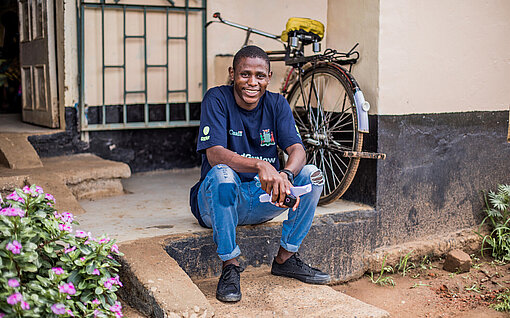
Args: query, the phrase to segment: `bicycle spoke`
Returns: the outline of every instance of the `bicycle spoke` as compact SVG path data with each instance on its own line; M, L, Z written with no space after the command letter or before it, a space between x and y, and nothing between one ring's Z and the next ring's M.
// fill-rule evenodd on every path
M303 121L300 115L295 112L294 111L294 116L296 124L298 125L298 129L302 132L304 131L309 132L309 128L307 126Z
M350 148L337 143L337 141L331 140L332 144L329 145L328 149L330 149L332 151L336 151L340 152L347 151L351 151L352 149Z
M338 162L339 160L347 169L347 165L343 162L342 157L339 156L333 153L332 155L336 165L341 173L342 173L342 178L345 174L346 173L342 170L341 166ZM338 158L338 161L336 159L334 158Z
M326 169L326 167L324 161L324 153L323 155L324 150L322 149L321 148L320 155L321 159L321 163L320 163L322 168L324 168L320 170L325 171ZM330 184L328 178L325 178L326 182L325 181L326 185L325 189L326 189L328 194L332 192L330 186ZM329 173L325 175L330 175Z
M333 127L330 127L330 129L334 129L332 130L339 128L339 125L345 120L353 117L351 113L343 113L338 121L337 121ZM347 122L347 124L351 124L352 119Z
M328 153L329 157L329 164L333 173L332 172L333 180L334 189L335 188L340 184L341 180L339 179L338 178L335 172L333 164L331 160L332 159L332 155L329 151ZM336 180L337 182L334 181Z

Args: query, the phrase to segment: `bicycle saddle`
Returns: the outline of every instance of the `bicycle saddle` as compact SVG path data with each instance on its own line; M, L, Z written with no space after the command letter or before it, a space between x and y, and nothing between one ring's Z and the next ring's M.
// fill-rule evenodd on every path
M286 25L286 29L282 33L281 37L280 37L282 41L287 42L289 37L300 35L309 35L314 39L309 41L303 41L305 45L314 41L312 40L319 41L323 39L324 33L324 25L319 21L307 18L301 18L293 17L288 20Z

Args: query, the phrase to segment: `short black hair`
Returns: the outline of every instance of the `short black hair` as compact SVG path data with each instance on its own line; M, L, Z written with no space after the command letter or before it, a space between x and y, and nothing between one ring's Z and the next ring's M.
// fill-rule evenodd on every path
M233 61L233 68L235 69L236 67L239 63L242 58L260 58L266 61L268 67L268 71L270 71L270 61L268 56L266 52L259 47L253 45L249 45L242 48L235 54Z

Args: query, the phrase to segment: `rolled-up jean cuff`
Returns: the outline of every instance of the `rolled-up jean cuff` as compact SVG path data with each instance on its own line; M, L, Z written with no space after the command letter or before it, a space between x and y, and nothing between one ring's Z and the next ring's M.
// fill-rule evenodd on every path
M280 241L280 245L286 250L290 252L297 252L299 248L299 246L294 245L287 243L282 242L284 241Z
M228 254L220 254L218 255L221 260L224 261L225 261L238 257L241 253L240 249L238 245L236 245L236 246L232 252Z

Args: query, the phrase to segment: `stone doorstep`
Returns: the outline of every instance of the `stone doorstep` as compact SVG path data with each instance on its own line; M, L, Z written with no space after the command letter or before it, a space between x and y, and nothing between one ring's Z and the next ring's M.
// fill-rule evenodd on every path
M298 317L302 316L319 317L372 317L376 318L389 317L387 312L336 291L328 286L307 285L296 280L273 276L268 273L268 267L250 268L242 275L243 300L236 304L224 304L216 300L214 296L217 277L195 282L203 288L200 289L171 257L164 250L165 242L170 237L157 237L118 244L120 250L125 255L119 259L122 266L119 274L124 285L119 292L119 296L131 306L137 309L140 313L149 317L244 317L287 316Z
M118 248L125 256L118 258L122 265L119 274L124 285L119 291L119 296L131 306L137 309L140 313L149 317L210 317L214 316L213 309L203 294L188 276L170 256L164 251L164 243L165 237L156 237L154 238L142 239L130 242L120 243Z
M56 199L56 208L60 211L69 211L75 214L81 214L85 212L77 200L82 199L95 199L110 196L124 194L121 179L130 177L131 173L129 166L123 163L106 160L92 154L80 154L76 155L47 158L42 159L43 168L17 169L0 168L0 191L5 193L16 188L20 188L27 184L36 184L42 187L45 191L54 195Z
M365 273L364 256L373 250L372 230L375 226L377 211L370 209L317 215L307 236L300 247L300 253L304 261L329 273L334 282L346 281L360 277ZM192 279L208 277L218 277L221 273L221 266L216 253L216 247L211 237L211 230L193 233L170 236L165 240L165 248L168 253ZM270 265L278 249L282 226L282 222L268 222L254 226L241 226L237 228L236 240L242 251L239 261L243 267Z
M10 133L0 133L0 163L12 169L21 169L40 168L43 166L37 153L30 143L28 141L28 134Z

